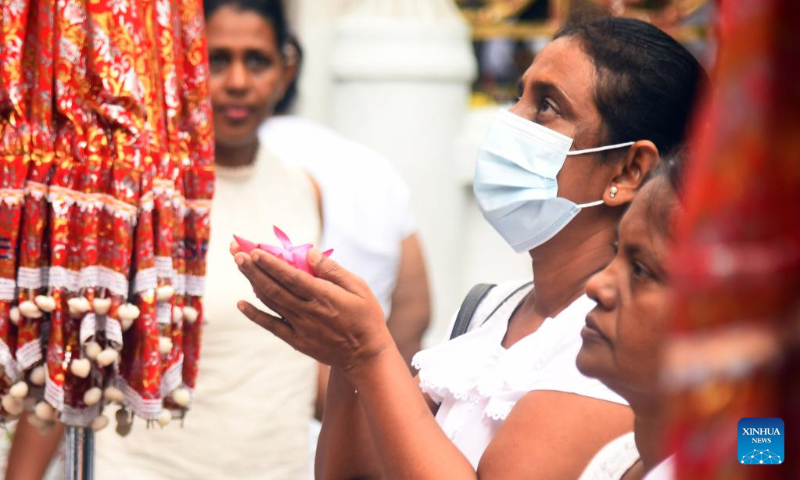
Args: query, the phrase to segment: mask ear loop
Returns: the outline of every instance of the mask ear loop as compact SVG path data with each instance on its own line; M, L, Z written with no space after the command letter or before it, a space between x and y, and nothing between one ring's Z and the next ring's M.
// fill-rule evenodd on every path
M580 150L576 150L568 151L567 154L568 156L599 152L609 150L617 149L621 148L628 147L636 143L632 141L624 143L592 148Z
M603 199L595 201L576 205L578 208L582 209L601 205L605 203Z

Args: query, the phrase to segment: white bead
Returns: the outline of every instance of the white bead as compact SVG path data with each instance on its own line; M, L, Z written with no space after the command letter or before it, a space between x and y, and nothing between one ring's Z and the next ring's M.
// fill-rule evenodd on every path
M94 361L102 350L102 348L97 342L91 341L84 344L84 350L86 357Z
M56 420L57 415L55 410L50 404L45 401L41 401L37 403L34 409L34 415L41 420L46 421L51 421Z
M125 397L123 393L120 389L110 386L105 389L104 393L104 397L108 400L113 402L122 403Z
M176 323L180 322L183 318L183 311L180 307L174 306L172 312L172 317L173 323Z
M43 365L39 365L32 370L29 378L31 383L35 385L40 386L44 385L46 380L46 370Z
M26 382L20 381L11 386L9 390L9 394L13 397L21 399L27 396L29 392L29 388Z
M98 315L106 315L110 311L111 305L111 298L95 298L93 302L93 306L94 312Z
M118 353L115 349L111 348L106 348L100 352L97 356L96 361L101 367L105 367L110 365L114 363L118 358Z
M175 404L181 407L184 407L188 406L191 400L191 393L187 388L179 387L172 392L171 397Z
M167 337L161 336L159 340L158 350L161 355L166 355L171 352L173 347L173 343L171 339Z
M91 370L91 364L89 360L84 358L85 359L76 359L71 361L70 366L70 372L75 376L82 378L87 378Z
M97 431L101 430L105 428L109 425L110 421L108 417L104 415L100 415L93 420L91 425L92 430Z
M135 305L130 303L127 303L120 306L117 311L117 315L122 322L127 320L132 321L139 317L140 313L140 309Z
M34 300L39 309L46 313L50 313L54 311L56 307L56 303L54 298L51 296L37 295Z
M18 325L19 322L21 318L21 314L19 308L17 307L12 307L10 310L9 314L9 318L12 323L16 325Z
M166 409L163 409L159 415L157 421L159 425L163 427L167 425L171 422L172 418L172 415L170 411Z
M69 312L70 316L75 317L80 317L91 309L91 305L86 297L80 296L82 297L75 297L68 300L68 304Z
M24 317L33 319L37 319L42 317L42 311L38 308L34 302L30 301L23 301L19 306L19 311Z
M22 413L24 409L23 403L21 400L10 395L4 395L0 401L0 403L5 410L8 414L14 416L18 415Z
M170 285L162 285L156 289L156 296L158 301L166 301L172 298L175 292L175 288Z
M120 322L121 328L124 332L125 331L129 330L133 324L135 320L131 319L121 319Z
M103 394L101 389L97 387L92 387L84 393L83 400L86 406L92 406L98 403L101 399Z
M192 324L196 322L199 315L199 313L196 308L189 306L183 307L183 313L187 323Z

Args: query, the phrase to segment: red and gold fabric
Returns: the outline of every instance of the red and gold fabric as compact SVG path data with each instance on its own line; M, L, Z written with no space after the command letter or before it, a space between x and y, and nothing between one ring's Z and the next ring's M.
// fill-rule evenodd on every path
M800 202L800 82L800 5L790 0L727 0L719 2L719 57L713 77L713 89L695 133L695 149L686 185L685 213L679 223L679 242L672 261L679 298L674 335L666 356L665 381L672 395L669 444L677 453L677 479L721 479L800 478L800 443L789 441L790 432L800 430L800 297L800 224L797 213ZM737 422L744 417L781 417L786 425L786 452L781 466L745 466L737 456Z

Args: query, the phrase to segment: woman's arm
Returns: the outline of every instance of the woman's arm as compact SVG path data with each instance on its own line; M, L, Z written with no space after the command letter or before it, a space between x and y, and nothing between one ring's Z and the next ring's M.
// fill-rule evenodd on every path
M421 247L418 237L414 234L404 239L401 244L401 255L396 284L392 294L392 305L391 312L387 320L387 326L408 366L414 354L421 349L422 337L429 324L430 318L430 300L427 276Z
M353 387L338 369L331 369L322 427L317 448L315 463L315 475L317 479L373 479L382 478L381 470L378 459L363 411L359 403Z
M520 478L536 480L557 480L578 478L594 455L607 443L633 429L633 414L630 407L585 396L555 391L532 391L518 401L484 453L478 467L479 477L483 479L507 479Z
M18 422L14 433L6 470L6 478L18 480L38 480L43 478L57 450L63 434L63 426L60 422L56 422L54 427L50 431L43 435L31 424L27 420L27 415L23 414Z
M309 265L319 278L315 278L263 252L255 251L250 255L236 252L236 261L253 286L259 299L282 317L277 317L261 311L244 301L238 305L248 317L298 350L334 368L328 399L329 410L324 417L326 428L324 444L320 453L320 472L335 471L345 463L358 462L366 452L362 448L354 454L360 457L347 462L335 461L337 457L326 452L334 443L353 442L372 444L377 452L381 468L387 477L420 479L475 478L475 473L468 461L441 430L384 323L380 306L365 283L314 250L308 254ZM355 430L364 432L356 405L362 407L371 441L362 434L356 436L331 433L343 425L357 425ZM370 461L365 461L367 468L374 468ZM374 473L366 470L353 475Z
M353 386L340 370L332 368L328 391L328 398L316 455L315 470L317 479L350 479L355 478L364 479L385 478L364 411ZM431 414L434 416L439 406L417 388L417 393L423 398ZM418 384L418 377L414 377L414 383Z

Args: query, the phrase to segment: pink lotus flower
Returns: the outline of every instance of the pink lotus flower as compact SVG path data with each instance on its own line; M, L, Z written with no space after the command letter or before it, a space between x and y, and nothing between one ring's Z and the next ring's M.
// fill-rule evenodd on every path
M242 252L249 254L253 249L260 249L282 259L294 267L313 275L306 259L308 251L314 246L311 244L305 244L297 246L293 246L287 235L277 227L273 226L276 237L281 241L282 246L278 247L270 245L259 243L258 244L234 235L234 238ZM329 257L333 252L333 248L322 253L325 257Z

